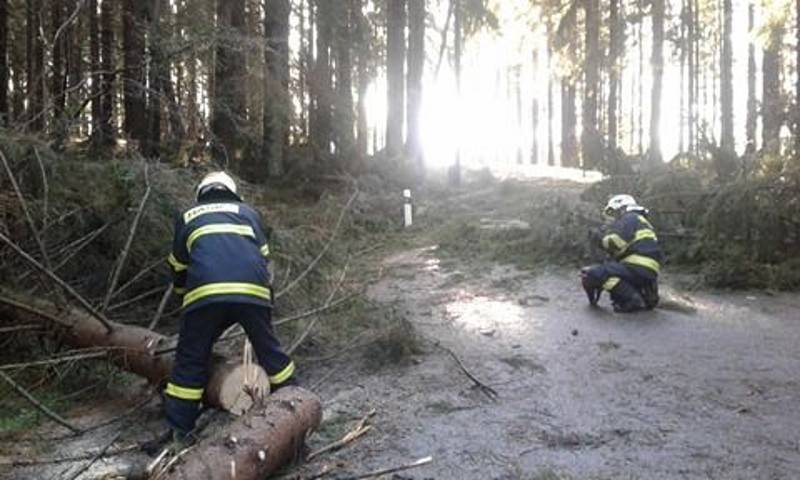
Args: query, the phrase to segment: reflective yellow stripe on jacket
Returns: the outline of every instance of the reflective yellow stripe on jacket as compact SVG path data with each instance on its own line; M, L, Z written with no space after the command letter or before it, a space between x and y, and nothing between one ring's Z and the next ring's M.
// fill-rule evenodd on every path
M178 261L174 254L170 254L167 259L168 264L170 265L175 272L180 272L188 269L188 265Z
M620 261L623 263L638 266L650 269L656 273L660 273L660 266L659 262L649 257L641 255L636 254L632 254L627 256Z
M192 246L195 241L202 236L212 234L236 234L253 238L255 238L255 232L251 226L232 224L211 224L196 229L188 237L186 245L188 251L191 251Z
M184 296L183 305L185 307L194 302L209 296L218 295L247 295L256 297L267 300L271 300L270 290L264 286L248 283L212 283L193 289Z

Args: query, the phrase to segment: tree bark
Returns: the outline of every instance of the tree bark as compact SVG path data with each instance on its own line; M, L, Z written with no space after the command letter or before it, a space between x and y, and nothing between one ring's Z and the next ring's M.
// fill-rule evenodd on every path
M420 174L424 168L423 149L421 135L421 112L423 85L422 81L424 72L425 58L425 25L426 13L425 0L408 0L409 25L408 78L407 88L408 92L407 117L407 149L411 162Z
M161 83L163 78L162 73L161 18L162 0L148 0L147 11L149 67L147 71L148 81L146 110L147 126L143 151L145 156L151 158L159 158L161 153L161 139L162 97L163 87Z
M755 6L751 2L748 6L748 35L749 39L748 50L747 96L746 138L748 146L748 150L755 150L757 147L756 133L757 119L756 78L756 70L755 47L753 35L755 26L754 17Z
M553 80L554 76L552 68L552 60L553 54L552 43L550 35L552 29L549 22L547 28L548 33L547 48L547 122L548 164L550 166L555 166L554 130L554 103Z
M58 1L51 8L51 39L55 39L52 48L52 70L50 80L50 95L53 108L52 126L53 148L60 151L66 138L65 99L66 75L65 62L69 37L60 28L64 22L65 8L70 2ZM66 11L67 16L72 11Z
M8 0L0 0L0 124L4 127L9 125L9 108L8 95L9 91L8 87L9 83L9 62L10 56L8 50Z
M245 0L217 0L216 55L214 70L214 90L212 98L212 112L211 129L216 138L214 152L218 163L237 170L241 169L242 153L242 132L246 124L246 60L240 39L245 35Z
M265 89L263 113L263 156L267 163L266 168L268 176L277 177L284 175L285 151L288 144L290 103L289 80L289 26L291 7L289 0L267 0L264 28L266 38L265 59Z
M462 101L461 95L462 91L462 65L463 29L463 13L464 15L462 0L451 0L453 5L454 33L454 65L456 85L456 95L457 105L461 105ZM457 127L456 132L455 161L449 176L450 183L454 186L461 186L461 133ZM462 110L454 112L456 124L460 121L461 117L465 112Z
M100 136L98 140L102 146L107 146L113 144L115 136L115 131L113 119L114 115L113 108L115 95L114 86L116 65L114 59L115 43L115 37L113 25L113 20L115 12L115 0L102 0L100 19L101 66L102 72L100 76L101 83L100 122L98 132Z
M425 169L422 145L422 128L420 124L422 112L422 79L425 69L425 0L408 0L408 106L407 110L408 120L406 130L408 137L408 155L419 173Z
M142 0L123 0L123 59L125 71L123 79L123 98L125 114L124 119L124 131L132 139L141 143L147 136L146 94L145 87L147 83L145 65L144 61L145 57L146 5Z
M312 125L312 140L321 159L327 160L331 152L332 134L331 130L333 94L332 89L331 58L332 30L332 20L334 4L327 0L316 0L316 33L317 54L315 62L314 89L314 121Z
M696 36L695 32L696 28L694 12L694 0L687 0L687 9L685 17L687 36L686 40L687 44L688 90L687 113L687 146L689 152L694 153L695 151L696 110L697 98L696 94L697 74L695 48L696 40Z
M531 106L531 132L532 138L530 163L534 165L539 163L539 140L538 136L540 111L540 104L537 92L535 91L533 95ZM532 80L534 89L538 89L539 67L539 51L534 50L532 54L532 62L533 76Z
M582 136L581 140L582 154L582 164L584 168L594 168L602 162L602 143L599 137L597 111L598 104L600 51L599 44L599 0L584 0L586 18L585 33L585 44L586 52L584 78L584 96L582 106Z
M46 113L44 109L44 57L43 42L40 32L42 25L41 21L42 7L41 0L26 0L28 24L27 32L28 38L28 65L27 88L29 105L28 110L28 119L31 132L40 132L44 130Z
M387 84L386 150L389 157L395 157L401 153L403 145L403 135L405 96L405 85L404 76L405 54L406 0L387 0Z
M112 330L110 334L105 327L93 317L81 311L73 309L62 310L47 301L27 299L24 304L33 307L34 311L0 300L0 311L9 319L20 322L55 322L56 326L63 329L63 336L58 337L73 348L84 348L109 349L109 359L120 368L143 377L156 386L161 386L166 382L173 368L173 356L155 354L158 350L172 344L168 338L145 328L111 322ZM215 354L211 360L210 375L203 400L206 404L240 414L247 410L252 404L252 399L247 395L239 395L237 389L241 389L241 382L231 382L232 377L238 378L244 374L241 359L229 359ZM269 387L268 380L260 366L257 371L257 386L267 392Z
M336 99L334 111L335 137L337 156L340 166L346 168L352 163L355 156L355 125L352 77L353 66L352 55L353 35L352 31L354 14L352 2L344 0L336 11L335 71L336 85Z
M721 109L720 113L721 135L721 147L731 158L735 153L734 120L733 115L733 93L732 64L733 58L731 37L732 33L732 0L723 0L723 11L722 40L720 62L721 72L720 99Z
M652 165L657 165L663 162L660 141L660 128L664 62L663 55L665 0L652 0L652 35L653 41L651 63L651 67L653 74L653 82L651 96L650 144L650 154L649 158Z
M615 159L618 145L618 96L620 80L620 69L619 60L621 53L621 48L623 44L621 32L621 26L619 15L619 4L620 0L610 0L609 19L610 40L609 57L609 88L608 105L607 109L608 113L608 147Z
M366 99L370 83L372 78L369 72L369 64L371 56L369 46L370 31L368 22L363 13L363 0L349 0L352 2L354 11L356 24L357 52L357 80L358 86L356 140L356 151L360 162L367 154L369 137L367 104Z
M763 52L762 81L763 90L762 97L762 148L769 153L776 154L780 152L780 130L782 126L783 106L781 99L782 93L780 74L782 69L781 46L783 31L781 27L776 26L771 29Z
M794 120L794 147L795 163L796 165L800 164L800 0L796 0L796 7L795 11L796 19L796 44L795 48L796 64L796 69L795 73L796 77L795 92L795 100L793 120Z
M578 155L576 131L577 116L576 111L576 88L572 81L566 78L562 78L561 83L561 104L562 108L561 117L561 166L566 167L578 167L577 153Z
M263 404L257 406L244 416L234 421L220 435L200 441L165 480L212 480L226 478L234 478L238 480L258 480L266 478L297 458L309 433L318 428L322 417L321 401L312 393L296 387L287 387L266 398Z

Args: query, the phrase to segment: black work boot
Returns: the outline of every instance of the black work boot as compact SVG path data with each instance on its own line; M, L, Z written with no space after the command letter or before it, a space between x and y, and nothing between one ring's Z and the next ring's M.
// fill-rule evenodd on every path
M630 313L646 309L646 304L642 296L637 289L623 280L621 281L612 289L611 294L614 311L620 313Z
M658 285L657 281L653 281L644 286L641 290L641 294L643 298L647 310L652 310L656 308L660 299L658 289Z

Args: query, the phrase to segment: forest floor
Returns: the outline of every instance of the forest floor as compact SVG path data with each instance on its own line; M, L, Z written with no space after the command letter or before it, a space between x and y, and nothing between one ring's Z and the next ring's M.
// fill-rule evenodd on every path
M374 409L369 433L337 452L323 455L306 465L288 470L282 478L308 478L329 467L328 479L408 463L431 455L432 463L388 477L396 480L501 479L735 479L800 478L800 349L800 295L739 292L680 291L679 275L665 275L665 295L692 304L692 309L655 311L631 315L614 314L604 297L601 309L590 308L573 270L544 263L532 269L497 263L476 254L450 252L437 244L436 221L424 222L399 245L373 251L361 264L377 277L365 295L403 327L395 342L344 350L329 362L303 372L306 380L324 400L322 431L310 441L314 450L346 433L365 414ZM0 448L0 478L69 478L122 431L114 453L147 438L160 422L158 401L146 403L148 391L134 382L116 400L72 411L68 418L86 426L132 409L134 413L78 439L60 438L47 444L21 441ZM460 198L463 221L490 228L527 228L525 219L516 218L519 202L503 198L503 190L481 189L480 202L467 195ZM143 454L126 452L95 463L81 478L108 478L148 459ZM11 460L71 457L77 453L90 453L78 461L5 469L2 464ZM498 394L493 400L470 380L457 362ZM449 207L433 202L420 209L420 216L436 217ZM531 191L553 188L548 182L532 181ZM41 430L27 438L41 439Z

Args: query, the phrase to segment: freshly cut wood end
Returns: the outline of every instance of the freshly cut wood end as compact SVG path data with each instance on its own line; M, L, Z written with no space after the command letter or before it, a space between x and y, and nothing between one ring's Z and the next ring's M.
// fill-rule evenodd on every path
M252 408L255 399L263 399L270 393L270 386L267 374L260 365L252 364L247 366L240 364L227 364L222 368L218 368L213 372L209 387L214 389L216 398L219 403L219 407L237 416L241 416Z

